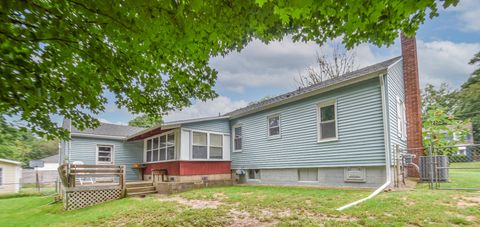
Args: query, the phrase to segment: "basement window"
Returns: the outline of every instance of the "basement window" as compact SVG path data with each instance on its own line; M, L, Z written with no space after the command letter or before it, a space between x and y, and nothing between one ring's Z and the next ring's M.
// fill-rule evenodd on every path
M298 169L298 181L310 182L314 181L318 181L318 169L314 168L306 168L302 169Z
M258 169L251 169L249 170L248 171L248 179L251 180L260 180L261 176L260 174L260 170Z

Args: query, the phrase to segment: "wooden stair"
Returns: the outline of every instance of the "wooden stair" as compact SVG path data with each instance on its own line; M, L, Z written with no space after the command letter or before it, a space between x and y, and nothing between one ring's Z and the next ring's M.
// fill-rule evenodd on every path
M126 187L127 195L130 196L145 196L145 195L157 193L156 188L154 187L152 182L146 181L141 181L139 182L128 182L126 183Z

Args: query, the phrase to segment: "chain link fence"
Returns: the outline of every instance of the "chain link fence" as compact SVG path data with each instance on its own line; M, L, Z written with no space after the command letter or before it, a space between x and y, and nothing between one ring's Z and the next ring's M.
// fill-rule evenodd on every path
M429 183L431 189L460 190L480 190L480 144L470 144L468 145L444 146L429 146L427 155L420 158L420 170L421 180Z
M56 170L52 171L38 171L38 182L37 179L37 174L35 170L31 169L23 169L21 174L20 181L14 179L18 179L17 173L13 172L6 172L2 174L3 179L0 185L0 198L7 197L15 197L29 195L52 195L57 193L59 188L58 173Z

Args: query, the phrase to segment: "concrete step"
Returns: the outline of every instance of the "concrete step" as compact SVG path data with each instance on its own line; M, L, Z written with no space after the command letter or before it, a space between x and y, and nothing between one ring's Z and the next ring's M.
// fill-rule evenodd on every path
M126 185L127 190L129 188L145 187L152 186L153 186L153 183L151 182L127 182Z
M145 195L157 193L157 191L147 191L143 192L139 192L127 193L128 196L145 196Z
M135 187L127 188L127 193L143 192L148 191L154 191L156 190L154 186L146 186L144 187Z

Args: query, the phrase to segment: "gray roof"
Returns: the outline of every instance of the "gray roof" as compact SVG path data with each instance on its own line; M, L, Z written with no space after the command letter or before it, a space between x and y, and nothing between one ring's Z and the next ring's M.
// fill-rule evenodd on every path
M50 156L49 156L42 159L40 160L43 160L45 164L46 163L58 163L59 161L59 154L54 155Z
M104 135L111 136L128 137L128 136L144 130L145 128L122 125L119 125L101 122L99 127L92 129L79 130L72 125L71 128L71 133L78 133L94 135Z
M327 80L320 83L309 86L304 88L300 88L296 90L262 101L252 104L242 108L238 109L224 115L233 117L257 111L258 110L278 103L283 101L287 101L296 97L321 89L357 78L385 70L390 66L401 59L401 56L399 56L370 66L369 66L353 71L336 78Z

